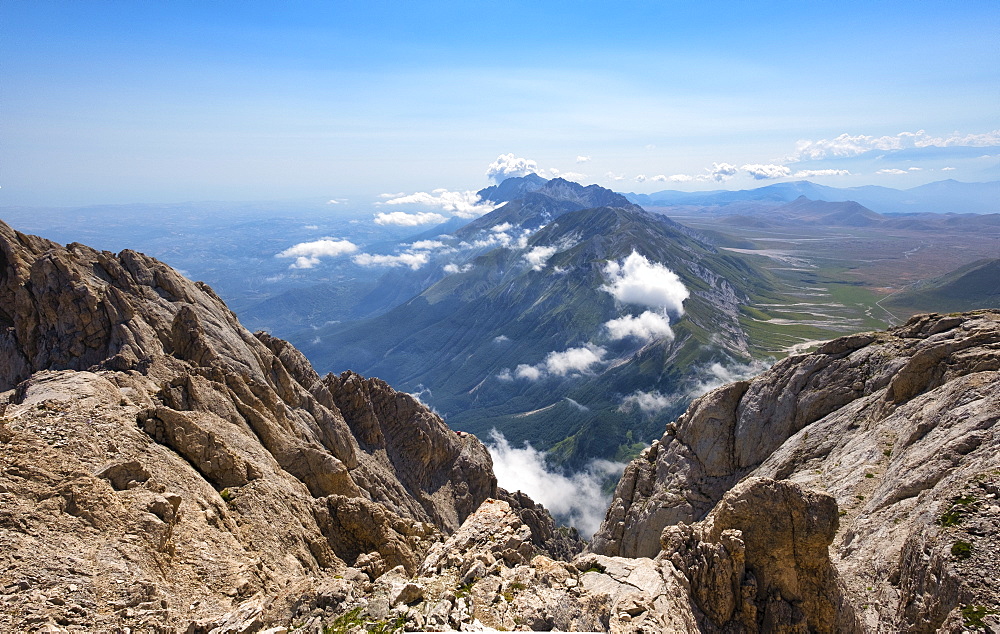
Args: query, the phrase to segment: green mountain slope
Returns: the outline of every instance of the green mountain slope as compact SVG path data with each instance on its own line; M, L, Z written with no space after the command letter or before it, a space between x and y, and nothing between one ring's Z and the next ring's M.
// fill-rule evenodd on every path
M704 376L710 364L749 360L749 346L739 322L741 305L771 290L769 277L736 254L717 251L689 230L661 216L650 214L605 190L621 207L601 207L563 211L567 198L542 201L544 187L462 230L488 232L490 227L516 219L527 225L542 216L522 214L526 206L546 205L559 214L523 244L495 248L472 258L468 270L445 277L412 299L375 319L331 326L292 337L320 370L340 372L348 368L381 377L407 391L417 392L448 419L450 425L484 436L495 426L513 442L529 440L541 449L554 449L558 460L574 465L593 457L622 458L662 431L662 424L686 405L685 391ZM612 339L605 323L628 316L639 317L647 308L617 301L606 289L608 262L622 262L634 252L673 271L690 293L681 316L672 318L673 337ZM600 358L580 371L558 372L550 366L553 353L587 354ZM637 392L652 394L656 410L626 407ZM538 377L519 376L521 367L542 368Z
M960 312L985 308L1000 308L1000 259L984 259L969 264L937 278L919 283L880 302L882 306L903 318L919 312Z

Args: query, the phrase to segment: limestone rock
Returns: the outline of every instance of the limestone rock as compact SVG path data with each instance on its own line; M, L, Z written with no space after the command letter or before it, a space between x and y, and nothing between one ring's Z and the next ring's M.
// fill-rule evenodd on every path
M983 536L1000 531L991 509L996 498L979 486L997 481L1000 470L1000 439L997 434L1000 406L1000 312L987 310L958 315L922 315L887 333L867 333L829 341L812 354L789 357L752 381L732 384L705 395L668 427L663 437L627 467L606 518L591 547L599 553L653 557L659 549L652 536L668 526L700 520L739 482L751 476L793 481L832 494L843 514L833 545L833 561L865 628L887 630L961 628L963 608L1000 609L1000 598L988 583L978 582L996 569L985 557L972 567L950 553L957 542L972 544L970 553L988 551L991 543ZM981 535L966 533L961 524L940 519L953 511L960 517L976 517ZM965 507L954 500L973 499Z
M163 263L129 250L116 255L72 243L66 247L19 233L0 223L0 503L1 630L17 631L46 622L92 630L217 628L254 629L259 621L249 601L256 597L275 619L294 613L287 605L277 617L270 603L286 586L313 577L330 579L356 564L374 577L399 564L412 572L441 531L452 532L496 487L487 450L474 436L458 436L418 402L376 380L320 378L295 348L264 333L250 334L207 285L188 281ZM371 408L384 443L355 437L337 402Z

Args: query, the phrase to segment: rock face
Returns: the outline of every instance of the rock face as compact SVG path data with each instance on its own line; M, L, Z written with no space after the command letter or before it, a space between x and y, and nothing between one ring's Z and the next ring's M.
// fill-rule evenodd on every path
M980 311L959 315L922 315L889 332L854 335L826 343L814 353L787 358L754 380L731 384L703 396L625 471L601 530L591 545L595 552L626 557L655 556L660 550L659 536L666 526L703 519L739 481L749 477L783 478L831 494L842 510L841 528L833 542L835 565L847 585L847 596L868 628L892 631L960 628L976 610L1000 608L1000 595L986 579L998 578L995 535L1000 531L997 486L1000 481L1000 439L997 434L1000 407L1000 311Z
M190 282L164 264L129 250L116 255L75 244L64 246L18 233L0 222L0 506L1 630L43 625L55 613L60 624L93 629L178 626L227 612L236 599L274 592L292 580L356 566L374 577L399 565L412 573L439 532L450 533L497 489L488 452L475 437L455 434L410 395L397 393L382 382L353 375L320 378L297 349L264 333L249 334L207 285Z

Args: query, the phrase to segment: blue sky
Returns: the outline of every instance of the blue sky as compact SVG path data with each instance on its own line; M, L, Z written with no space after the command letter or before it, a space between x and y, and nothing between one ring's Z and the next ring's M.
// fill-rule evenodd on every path
M6 0L0 4L0 205L54 205L323 197L358 204L381 200L378 194L475 190L488 184L486 169L499 155L513 155L509 174L526 165L621 191L739 188L802 177L833 186L876 184L904 188L946 178L978 182L1000 179L1000 4L990 2L719 2L408 2L50 2Z

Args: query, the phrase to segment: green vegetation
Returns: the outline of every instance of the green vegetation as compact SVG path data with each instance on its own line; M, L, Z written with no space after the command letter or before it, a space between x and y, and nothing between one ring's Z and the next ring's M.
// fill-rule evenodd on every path
M231 503L233 499L233 495L232 491L228 488L224 488L219 492L222 499L227 503Z
M997 614L996 610L990 609L984 606L966 605L961 608L961 612L966 626L973 627L985 628L984 617L990 614Z
M951 554L957 558L962 560L970 558L972 554L972 544L963 540L959 540L954 543L951 548Z
M470 595L473 586L475 582L470 582L465 584L460 585L456 591L455 596L459 598L466 597Z
M405 619L402 615L391 619L374 621L366 620L362 614L365 606L359 606L336 618L333 622L322 629L323 634L346 634L357 628L364 628L365 632L372 634L393 634L404 631Z

